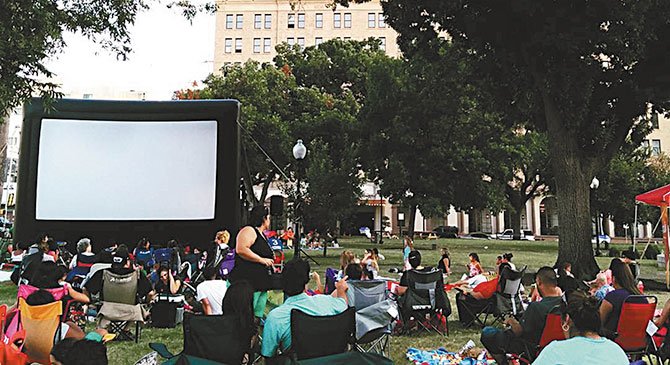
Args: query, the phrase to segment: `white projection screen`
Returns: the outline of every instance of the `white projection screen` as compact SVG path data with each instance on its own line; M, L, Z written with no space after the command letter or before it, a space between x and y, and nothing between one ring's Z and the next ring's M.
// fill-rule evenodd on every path
M214 218L214 206L216 198L217 138L217 122L212 120L207 121L161 122L105 121L50 119L44 118L41 127L37 171L36 204L35 218L39 220L186 220Z

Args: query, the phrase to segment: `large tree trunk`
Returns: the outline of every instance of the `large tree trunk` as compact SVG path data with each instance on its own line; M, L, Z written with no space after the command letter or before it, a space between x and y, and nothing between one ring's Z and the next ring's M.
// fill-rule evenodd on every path
M414 239L414 229L416 216L417 206L417 205L413 203L409 205L409 214L408 225L407 234L410 238Z
M576 136L567 129L554 103L545 92L543 98L549 138L552 142L550 146L556 185L557 208L559 219L559 252L556 264L570 261L574 275L578 278L593 277L599 269L594 257L591 241L590 188L590 183L593 177L594 170L592 162L588 160L586 156L581 155Z

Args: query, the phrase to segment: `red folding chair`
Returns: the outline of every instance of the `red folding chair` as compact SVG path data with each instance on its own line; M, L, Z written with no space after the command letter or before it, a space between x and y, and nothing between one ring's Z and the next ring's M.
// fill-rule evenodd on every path
M509 354L508 358L524 364L530 364L536 359L539 354L549 343L566 339L565 334L562 329L561 315L558 311L559 307L555 307L547 316L545 320L545 324L538 345L533 347L531 344L527 343L525 352L521 354Z
M624 301L620 315L614 341L633 359L646 355L651 363L651 353L648 348L650 344L646 330L648 324L653 318L657 303L657 299L655 296L643 295L631 295Z

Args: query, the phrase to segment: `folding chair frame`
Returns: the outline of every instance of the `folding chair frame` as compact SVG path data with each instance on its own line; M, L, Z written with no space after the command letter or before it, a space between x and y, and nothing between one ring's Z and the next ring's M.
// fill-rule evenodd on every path
M116 339L122 341L124 340L133 341L138 344L140 338L141 332L141 328L140 321L135 321L135 327L134 334L131 332L126 330L129 321L114 321L110 320L108 327L108 332L112 333L117 335Z
M627 303L631 303L631 300L640 299L646 299L648 304L656 306L658 301L657 297L649 295L631 295L625 299L619 319L619 322L614 341L621 346L625 353L633 360L641 359L646 355L650 364L653 364L651 355L654 355L657 359L657 361L660 365L661 360L652 338L645 331L644 335L646 339L646 346L639 348L641 349L627 350L617 341L617 336L618 338L621 325L622 317L624 311L623 309ZM646 304L644 303L632 303L635 304ZM652 316L649 320L653 319L653 311ZM644 325L646 329L646 322Z

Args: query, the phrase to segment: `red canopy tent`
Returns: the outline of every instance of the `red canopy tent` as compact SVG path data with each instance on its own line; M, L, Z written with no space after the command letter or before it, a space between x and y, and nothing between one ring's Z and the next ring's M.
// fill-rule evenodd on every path
M668 206L670 206L670 185L667 185L636 196L636 201L651 205L657 206L661 208L661 217L663 234L665 263L666 279L666 286L670 288L670 259L669 261L670 250L668 230L669 219L668 218Z

